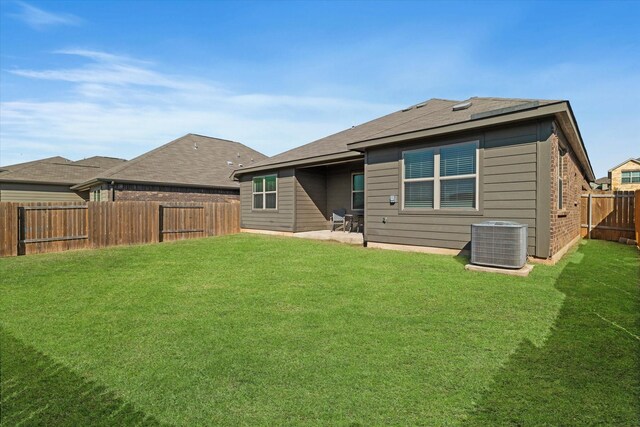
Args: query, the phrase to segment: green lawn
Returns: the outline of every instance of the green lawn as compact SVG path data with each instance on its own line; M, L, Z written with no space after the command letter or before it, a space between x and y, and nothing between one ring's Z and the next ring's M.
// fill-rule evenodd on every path
M640 419L640 261L634 247L590 240L555 267L537 265L528 279L464 271L462 258L367 249L338 244L247 234L154 245L0 259L0 288L1 424L78 425L433 425L637 424Z

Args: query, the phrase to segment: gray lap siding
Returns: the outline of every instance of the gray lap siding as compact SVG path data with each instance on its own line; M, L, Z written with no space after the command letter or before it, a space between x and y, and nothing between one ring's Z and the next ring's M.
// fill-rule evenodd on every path
M296 217L295 226L295 232L309 231L326 229L328 225L326 211L327 197L326 174L326 168L315 168L299 169L295 171L296 185L296 190L295 213Z
M545 150L549 149L548 139L551 133L551 119L503 128L491 129L447 139L419 141L387 148L372 149L366 152L365 181L366 195L365 224L366 240L372 242L447 248L459 250L468 249L470 241L470 224L492 219L517 221L528 225L528 250L531 255L546 257L545 251L536 245L537 239L548 240L548 227L540 227L537 221L541 208L537 202L540 190L548 194L548 188L540 188L539 162L547 157ZM402 210L401 189L401 154L405 150L475 140L479 141L478 211L441 210L410 213ZM398 202L393 205L388 201L391 195L398 196Z
M283 169L251 175L243 175L240 179L241 221L241 228L291 232L294 232L294 211L295 189L295 178L293 169ZM252 210L252 180L253 176L259 176L272 175L275 174L278 176L277 185L277 210Z

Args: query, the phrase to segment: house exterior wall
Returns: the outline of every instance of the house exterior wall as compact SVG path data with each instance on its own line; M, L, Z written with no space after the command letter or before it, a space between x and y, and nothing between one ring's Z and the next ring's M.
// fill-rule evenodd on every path
M344 208L351 214L356 213L362 213L362 211L354 211L351 209L352 173L360 172L364 172L364 160L354 162L328 167L327 174L327 212L330 216L334 210Z
M609 173L609 177L611 180L611 187L612 191L634 191L640 189L640 183L622 183L622 171L640 171L640 166L637 162L629 161L624 164L613 170Z
M241 223L241 228L291 232L295 231L295 216L294 212L295 190L295 178L294 169L288 168L289 169L275 170L253 174L248 174L240 176ZM277 184L277 210L252 210L252 177L257 176L272 175L276 173L278 177Z
M295 231L297 232L327 229L327 187L326 183L327 177L327 171L325 167L298 169L295 172L295 187L296 191L295 204Z
M295 170L296 195L295 208L295 232L329 229L331 224L330 219L334 210L345 208L348 213L363 213L351 209L351 184L352 174L364 171L363 159L358 161L345 163L329 166L322 166L310 168L300 168Z
M89 193L89 201L111 201L111 192L106 184L101 184L103 185L98 185L90 188Z
M552 121L548 119L504 127L494 128L444 139L430 139L383 148L367 150L365 165L365 239L370 242L434 247L461 250L470 248L471 224L489 220L509 220L528 224L528 254L545 258L549 256L548 180L549 139L552 131ZM402 210L401 189L401 162L403 150L437 146L475 140L479 141L478 211L442 210L438 211L410 212ZM397 196L398 203L390 203L389 196Z
M239 201L239 190L233 190L210 188L177 187L139 184L116 184L112 187L105 184L92 187L89 193L90 200L95 201L150 201L171 202L224 202ZM99 200L97 198L96 190L99 194Z
M556 134L552 135L550 139L551 159L550 175L551 179L550 186L550 255L555 254L580 235L581 207L581 194L589 191L590 187L588 182L584 177L580 169L578 160L562 132L559 128ZM562 170L562 208L560 208L559 179ZM559 146L566 150L565 156L559 156ZM562 161L562 168L559 167Z
M0 183L0 201L5 202L51 202L55 201L66 202L82 202L88 199L88 193L84 192L78 193L70 190L70 186L58 185L35 184L17 183Z

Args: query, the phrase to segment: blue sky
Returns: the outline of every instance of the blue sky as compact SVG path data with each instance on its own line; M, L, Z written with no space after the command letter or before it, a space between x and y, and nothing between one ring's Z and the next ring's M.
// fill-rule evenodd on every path
M638 101L640 97L640 2L409 2L333 2L111 1L0 1L0 165L56 155L77 159L98 154L130 158L189 132L238 140L270 156L398 109L434 97L461 100L473 96L570 99L597 176L603 176L610 167L630 157L640 157Z

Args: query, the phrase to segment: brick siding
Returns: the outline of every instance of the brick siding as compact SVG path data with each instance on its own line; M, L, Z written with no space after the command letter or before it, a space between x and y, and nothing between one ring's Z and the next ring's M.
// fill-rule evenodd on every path
M209 188L200 188L178 187L160 186L132 184L116 184L114 189L115 193L115 201L150 201L183 202L226 202L239 201L239 190L229 190Z
M564 139L563 134L557 135L553 134L551 138L551 184L550 253L551 257L568 244L580 234L581 208L581 195L589 190L588 183L580 169L579 163L569 145ZM562 209L559 208L559 169L561 160L563 168L563 198ZM566 152L565 156L559 157L559 150L560 144Z

